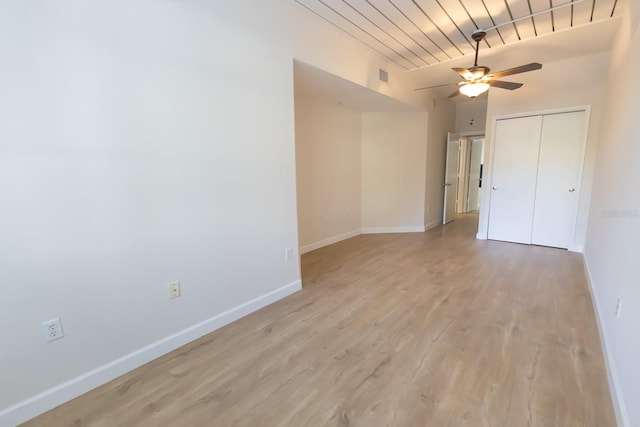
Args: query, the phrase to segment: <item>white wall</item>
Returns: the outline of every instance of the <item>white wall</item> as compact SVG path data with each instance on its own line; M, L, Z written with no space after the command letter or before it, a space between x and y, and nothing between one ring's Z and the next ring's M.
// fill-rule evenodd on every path
M533 112L563 108L590 105L591 109L589 132L586 149L575 237L572 248L579 251L583 248L585 239L596 149L600 126L600 118L602 113L609 56L607 52L595 54L544 64L542 70L517 75L517 81L524 83L523 87L514 91L503 90L494 88L490 89L487 112L485 158L487 184L490 185L493 142L491 133L495 117L502 115ZM489 203L481 205L478 236L486 238L487 232ZM483 200L489 200L488 185L483 188Z
M455 124L455 133L461 134L462 133L469 135L471 133L476 133L477 135L481 135L485 133L485 129L487 114L487 107L488 99L487 94L483 96L467 101L456 103Z
M345 108L337 103L305 95L296 89L295 108L296 161L299 229L299 242L302 253L309 251L360 233L361 199L361 127L362 113Z
M443 185L444 181L447 133L454 132L455 122L455 105L448 100L443 99L441 100L432 100L429 115L428 138L426 166L426 183L424 203L424 222L426 227L430 228L442 223L443 215L444 191Z
M422 93L413 90L417 85L412 74L406 73L395 64L388 65L375 52L325 21L317 18L302 7L297 5L290 10L287 24L291 26L296 36L293 40L293 47L295 59L375 91L392 97L421 109L426 109L425 99ZM389 74L389 83L379 81L379 68L385 69Z
M640 407L637 402L640 391L640 340L637 335L640 322L640 270L638 262L640 258L640 192L637 187L640 182L640 128L638 124L638 100L640 96L640 83L636 76L640 61L640 4L631 0L629 8L622 14L624 18L613 46L607 92L596 160L592 199L585 254L600 322L601 333L606 343L610 377L617 403L619 425L627 427L640 425ZM618 299L622 300L621 316L616 319L615 314Z
M362 122L362 232L424 231L425 164L427 141L427 113L422 112L414 113L363 113Z
M45 3L28 0L0 5L0 37L11 42L0 44L0 114L0 197L5 208L0 211L0 283L8 284L0 301L0 322L7 326L0 351L0 425L15 424L54 406L259 307L300 288L296 213L292 59L296 56L389 95L417 100L400 73L390 70L394 80L387 86L372 80L385 61L288 0L242 3L157 0ZM60 315L66 334L64 339L45 345L39 323ZM180 279L184 296L169 301L167 284ZM294 261L285 261L283 251L294 247Z

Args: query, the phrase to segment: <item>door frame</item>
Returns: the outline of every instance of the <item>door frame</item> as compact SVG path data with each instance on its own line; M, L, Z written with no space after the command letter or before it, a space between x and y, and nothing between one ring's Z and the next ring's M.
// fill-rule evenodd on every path
M463 188L462 201L461 199L462 206L458 206L458 199L456 205L456 213L468 213L469 176L469 168L471 157L471 143L473 139L482 139L486 140L486 136L484 132L480 133L476 131L474 132L466 132L457 134L460 140L464 140L464 145L461 141L460 149L461 153L460 159L463 164L459 164L459 168L460 180L463 184ZM484 150L484 145L486 142L483 145L483 152Z
M471 162L473 159L474 150L473 152L473 141L482 139L482 147L481 151L484 155L484 146L486 142L486 137L484 134L480 136L471 136L467 137L469 142L468 149L469 162L469 166L466 177L467 183L467 191L465 197L465 212L479 211L477 207L471 211L469 205L469 200L472 187L470 182ZM480 192L481 194L481 185L478 189L478 195L477 197L478 201L481 201ZM480 163L482 171L484 162L483 155L481 158L482 162ZM482 178L479 179L482 180Z
M584 111L586 115L583 144L582 142L579 171L579 180L578 182L580 190L574 212L574 216L573 229L571 233L571 241L568 250L575 252L583 252L583 246L575 243L578 216L581 202L586 195L585 193L586 189L582 184L584 180L584 172L585 160L589 138L589 129L591 122L591 105L580 105L568 107L547 109L497 115L491 116L491 131L489 138L485 138L485 153L484 174L483 181L487 182L487 185L483 185L482 198L485 202L480 205L479 227L476 238L482 240L488 240L489 209L491 204L491 191L489 191L493 184L493 163L495 148L495 135L497 122L501 120L534 116L559 114L566 113ZM589 193L591 189L589 186Z
M446 181L450 171L449 165L451 158L449 157L450 145L454 143L458 144L458 148L456 158L456 168L455 166L456 177L455 181L456 185L456 191L454 195L453 211L451 215L455 216L457 212L457 196L459 176L458 177L460 157L460 147L461 143L459 134L448 132L445 153L445 168L443 180L443 207L442 224L445 225L453 220L453 218L449 219L447 215L448 210L447 205L448 197L451 193L451 184Z

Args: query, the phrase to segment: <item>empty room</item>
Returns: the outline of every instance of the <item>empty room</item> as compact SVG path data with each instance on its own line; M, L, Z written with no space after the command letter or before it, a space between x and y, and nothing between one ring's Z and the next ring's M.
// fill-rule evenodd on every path
M0 426L487 426L640 427L640 279L640 135L636 102L640 97L640 4L635 0L217 0L58 1L21 0L0 3L0 287L0 322L6 332L0 346Z

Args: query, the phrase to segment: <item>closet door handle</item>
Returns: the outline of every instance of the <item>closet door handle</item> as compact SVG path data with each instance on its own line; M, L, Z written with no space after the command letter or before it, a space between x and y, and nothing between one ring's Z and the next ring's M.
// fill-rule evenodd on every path
M575 190L576 189L572 187L567 190L570 192L574 192Z
M497 188L498 187L494 186L493 185L492 190L496 191L494 190L497 190Z

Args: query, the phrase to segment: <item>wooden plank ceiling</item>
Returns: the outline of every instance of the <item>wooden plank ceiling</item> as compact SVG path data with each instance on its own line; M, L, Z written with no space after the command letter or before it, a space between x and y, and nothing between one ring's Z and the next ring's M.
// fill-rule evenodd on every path
M294 0L299 4L380 54L404 70L413 70L423 68L445 61L474 53L474 43L470 36L474 30L499 26L488 32L482 48L492 48L608 19L616 15L618 0ZM549 10L563 5L567 6L553 10ZM517 20L533 14L537 15Z

